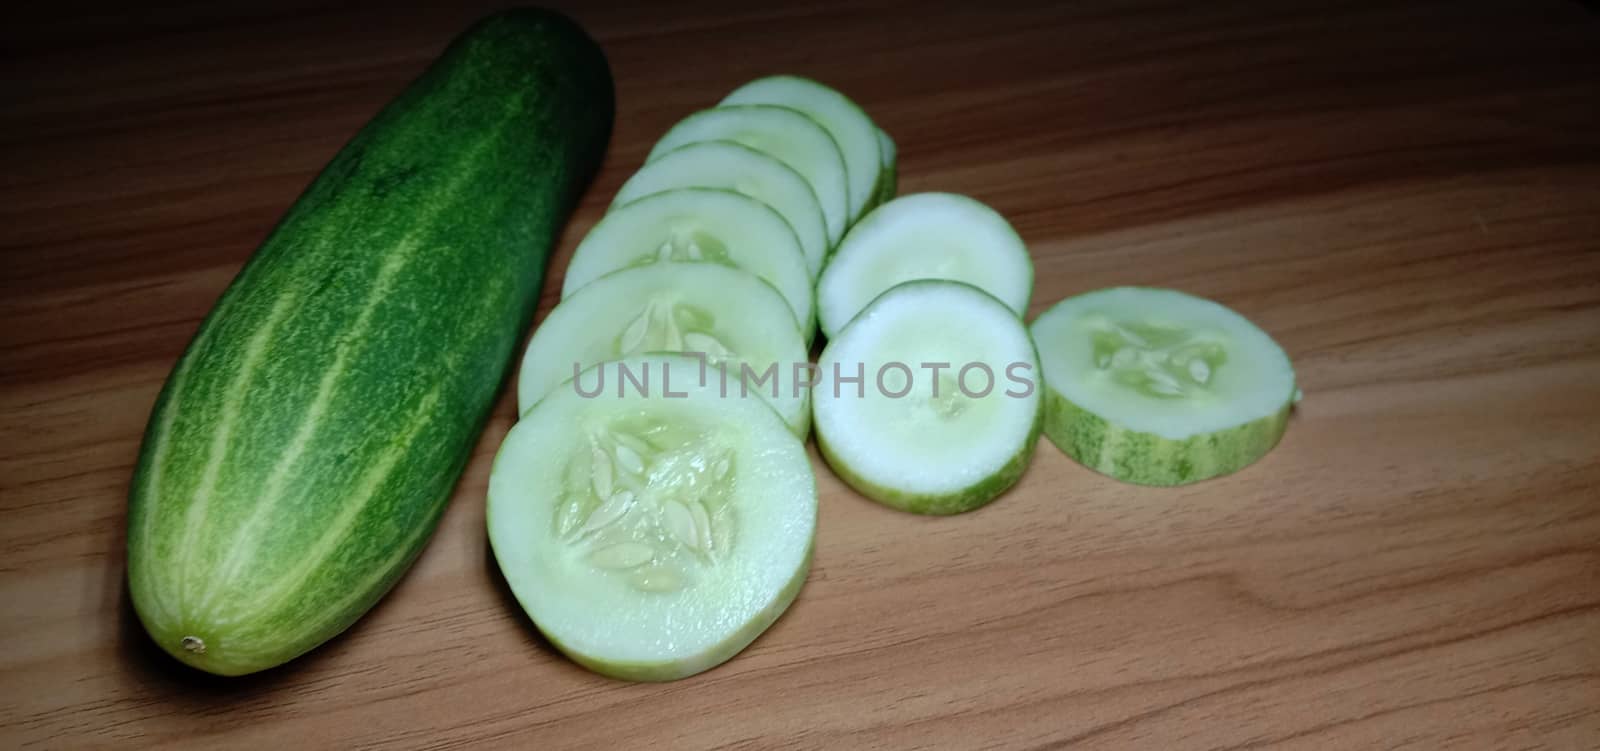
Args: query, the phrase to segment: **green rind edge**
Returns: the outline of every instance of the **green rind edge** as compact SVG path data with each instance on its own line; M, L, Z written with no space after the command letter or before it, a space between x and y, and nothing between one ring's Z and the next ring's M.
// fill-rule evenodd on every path
M898 147L892 149L891 153L883 155L881 146L883 141L892 142L886 132L880 130L880 155L886 157L882 163L873 197L863 210L863 218L873 210L896 197L898 189Z
M1273 414L1227 429L1176 440L1122 427L1073 402L1044 383L1044 434L1065 454L1092 470L1129 483L1153 486L1174 486L1188 484L1233 473L1257 461L1275 447L1285 432L1292 407L1291 399L1286 398L1284 406Z

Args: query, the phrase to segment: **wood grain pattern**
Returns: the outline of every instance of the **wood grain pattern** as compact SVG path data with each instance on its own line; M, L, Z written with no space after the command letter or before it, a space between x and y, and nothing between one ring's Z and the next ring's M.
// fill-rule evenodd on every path
M1122 282L1174 286L1229 303L1273 333L1294 358L1307 395L1281 447L1236 476L1173 491L1124 486L1082 470L1045 443L1020 487L996 504L963 518L916 519L858 499L818 464L823 503L815 569L796 606L764 637L729 665L678 684L629 686L584 673L543 644L510 599L487 552L482 516L488 459L511 422L513 399L504 398L434 540L402 585L344 636L282 670L230 681L186 671L148 644L125 602L122 553L125 492L140 433L159 384L211 302L320 165L482 8L199 4L164 10L47 7L0 28L0 255L0 514L0 747L141 747L938 748L1594 748L1600 745L1600 93L1600 15L1568 0L1304 2L814 3L583 4L571 10L604 43L618 79L619 121L608 163L568 230L545 287L544 310L553 303L570 249L668 125L750 77L783 70L818 76L856 97L901 144L903 189L968 192L1013 218L1039 268L1034 314L1063 295Z

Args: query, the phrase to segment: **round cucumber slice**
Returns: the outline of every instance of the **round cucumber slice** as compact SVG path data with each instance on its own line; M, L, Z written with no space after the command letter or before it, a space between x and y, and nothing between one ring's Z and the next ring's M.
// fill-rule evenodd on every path
M830 246L839 241L850 221L849 184L844 159L838 146L825 128L809 117L793 109L763 105L721 106L692 114L669 130L653 148L646 161L652 161L686 144L709 141L731 141L769 154L802 175L811 186L823 210Z
M1265 455L1281 439L1296 392L1294 371L1286 354L1267 334L1237 313L1217 303L1172 290L1128 287L1100 290L1064 299L1037 318L1030 329L1041 356L1046 396L1045 434L1063 451L1087 467L1127 482L1165 486L1185 484L1237 471Z
M941 280L919 280L898 285L875 299L821 354L819 383L813 390L814 420L820 452L843 480L867 496L895 508L923 514L950 514L972 510L992 500L1019 480L1031 457L1040 427L1040 392L1036 385L1038 366L1033 345L1020 320L1006 305L971 285Z
M803 176L779 160L763 152L729 141L710 141L689 144L667 152L647 163L622 186L613 201L615 207L657 192L684 187L716 188L734 191L758 200L777 211L790 224L801 244L811 276L815 278L830 247L824 215L815 193Z
M878 130L869 116L854 102L836 90L813 80L791 75L781 75L757 79L738 88L723 100L722 105L762 104L788 107L803 113L820 123L836 141L843 156L848 177L849 222L854 222L864 214L868 203L875 195L881 164Z
M813 291L803 252L795 234L783 217L762 202L732 191L702 188L682 188L653 194L619 207L600 220L580 242L567 269L562 292L563 300L599 276L624 268L663 262L709 262L745 269L773 286L787 301L808 342L814 329Z
M735 378L746 364L756 374L774 365L781 369L807 360L807 347L785 300L775 289L746 271L708 263L660 263L613 272L594 280L555 307L535 331L522 360L518 384L519 414L524 414L551 391L583 369L599 363L645 352L694 352L705 356L708 367L715 367L719 384L725 371ZM766 398L798 437L805 438L810 428L809 391L790 388L747 388L744 393L755 392Z
M697 359L654 354L598 365L539 402L510 431L496 456L489 482L486 525L496 560L519 603L553 645L585 667L605 675L630 680L674 680L715 667L744 648L777 619L797 595L809 567L817 516L816 485L804 446L762 400L720 397L714 380L699 386ZM579 392L600 384L603 392L589 398ZM641 396L632 379L642 379L649 395ZM617 382L628 384L618 397Z
M887 133L880 129L877 134L880 148L881 167L876 194L870 204L869 211L891 200L895 197L898 187L898 176L897 145Z
M920 193L897 198L878 208L852 228L824 269L817 286L817 303L822 332L833 337L873 299L896 284L916 279L943 279L973 284L1003 302L1019 317L1027 310L1033 283L1033 267L1025 244L1004 217L984 204L964 196L945 193Z

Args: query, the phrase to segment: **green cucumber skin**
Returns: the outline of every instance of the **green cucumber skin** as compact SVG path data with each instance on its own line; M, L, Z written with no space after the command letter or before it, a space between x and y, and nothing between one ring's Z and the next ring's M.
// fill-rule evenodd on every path
M892 200L897 196L898 188L898 153L884 163L880 172L874 196L868 203L863 212L863 218L874 209Z
M1255 462L1276 446L1286 429L1292 403L1287 397L1284 407L1274 414L1220 432L1198 435L1185 440L1174 440L1117 426L1080 407L1046 384L1044 396L1045 435L1063 452L1088 468L1122 481L1149 486L1175 486L1193 483L1235 472Z
M456 39L437 61L360 131L312 182L218 300L171 373L154 406L129 492L128 570L131 598L144 627L165 651L198 669L237 676L276 666L310 650L350 626L396 582L429 538L476 441L534 310L550 248L605 153L615 109L610 71L601 49L572 21L546 10L518 9L490 15Z
M880 173L873 194L863 209L862 216L852 223L851 227L863 220L874 210L896 197L897 189L897 174L896 167L892 164L887 164ZM837 248L837 243L829 252Z
M892 200L897 196L898 183L897 167L892 164L886 168L886 172L880 179L880 186L877 197L874 203L874 208Z

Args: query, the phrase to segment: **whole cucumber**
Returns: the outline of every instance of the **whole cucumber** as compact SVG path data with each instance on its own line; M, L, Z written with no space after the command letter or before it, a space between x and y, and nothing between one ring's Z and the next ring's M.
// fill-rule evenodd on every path
M615 94L603 52L575 23L551 11L518 8L489 16L468 30L339 152L295 203L216 303L168 378L152 412L130 489L128 571L132 601L146 630L165 651L200 670L233 676L268 669L307 652L351 625L394 584L426 543L467 461L534 310L550 248L603 156L612 128Z

